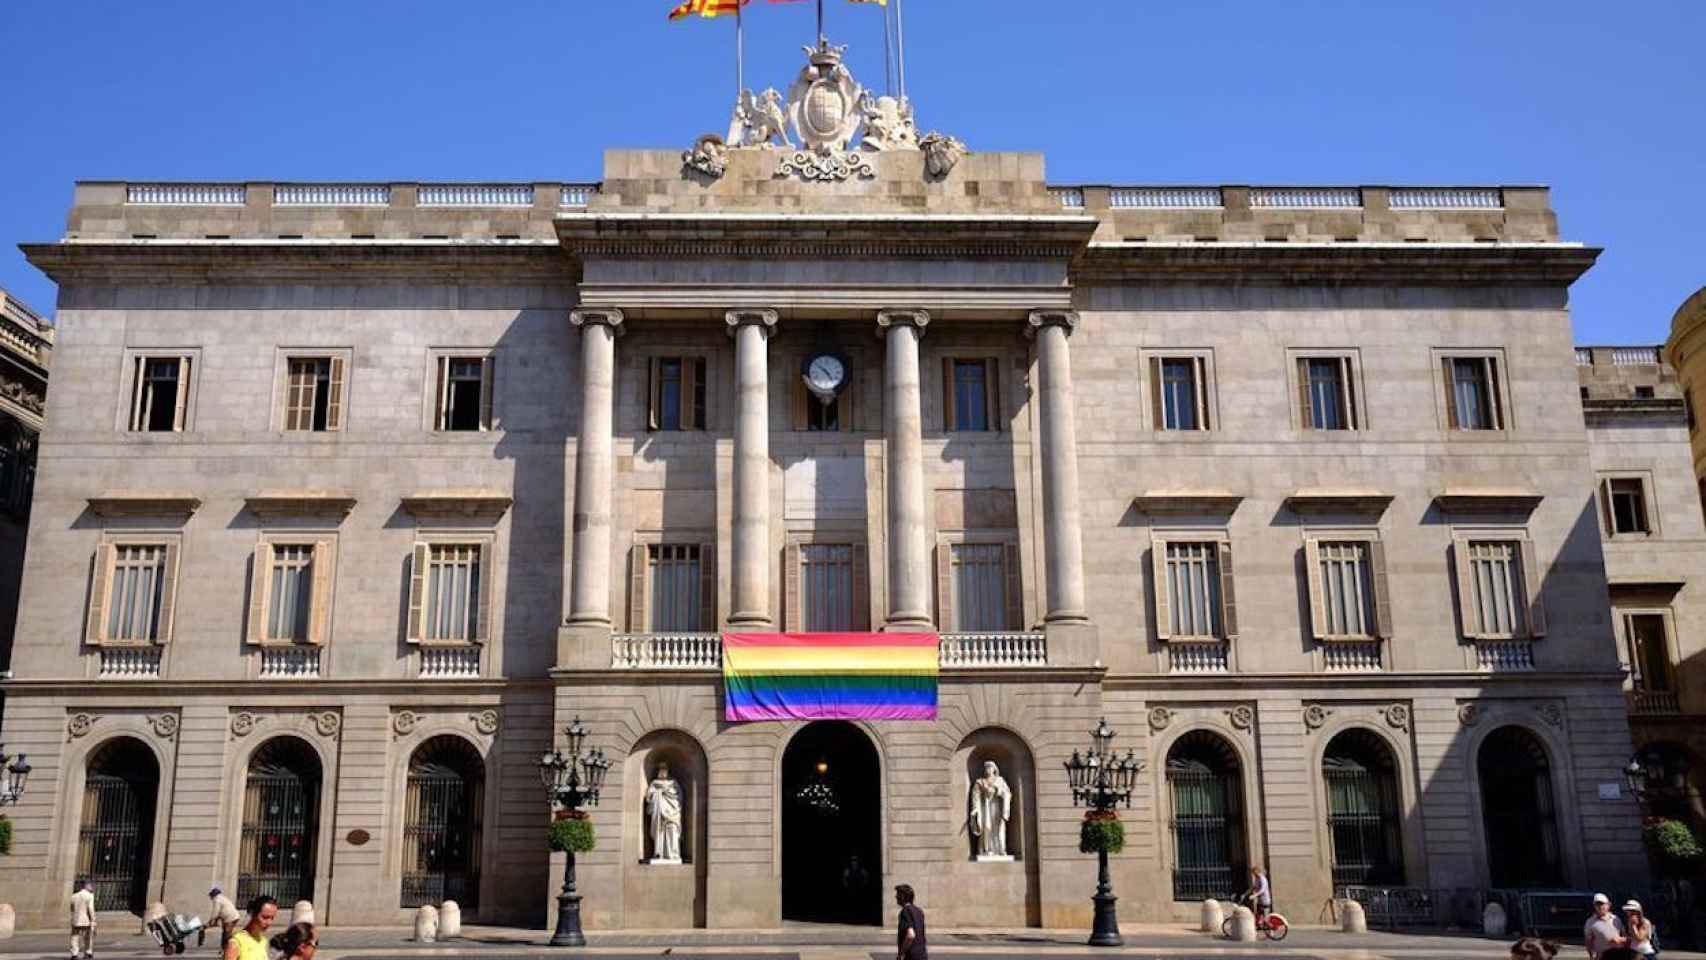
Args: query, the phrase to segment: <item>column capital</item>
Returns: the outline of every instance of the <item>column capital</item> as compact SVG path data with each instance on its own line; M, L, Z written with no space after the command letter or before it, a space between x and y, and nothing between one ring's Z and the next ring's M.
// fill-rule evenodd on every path
M609 326L615 335L621 335L626 315L618 308L588 308L571 310L570 321L573 326L583 328L596 325Z
M1068 310L1044 310L1031 312L1027 320L1026 331L1027 336L1034 337L1041 329L1051 326L1062 327L1068 336L1074 332L1079 322L1078 312Z
M918 309L886 309L878 311L876 336L882 340L890 329L900 326L910 326L918 330L918 336L922 337L925 329L932 320L928 310Z
M737 308L726 311L725 318L729 335L734 336L740 327L747 325L761 325L766 338L773 333L779 321L779 311L766 308Z

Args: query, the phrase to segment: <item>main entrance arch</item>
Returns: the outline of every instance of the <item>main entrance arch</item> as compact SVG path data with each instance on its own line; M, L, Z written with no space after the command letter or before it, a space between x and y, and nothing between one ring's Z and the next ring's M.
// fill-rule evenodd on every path
M795 735L784 752L782 767L782 911L784 920L862 924L880 924L883 910L883 871L881 829L881 765L874 745L866 734L848 722L822 721L809 724Z
M1506 726L1492 732L1481 745L1477 756L1478 778L1490 884L1493 888L1529 888L1562 887L1565 881L1550 761L1543 744L1530 732L1518 726Z
M407 777L403 839L401 906L407 909L454 899L463 909L478 910L485 778L485 763L472 744L458 736L441 735L424 742L412 755Z
M119 737L100 747L88 761L79 831L78 875L92 880L97 910L127 910L140 914L146 907L160 769L153 751L133 737Z
M319 803L323 773L318 753L308 744L295 736L279 736L258 747L248 766L244 790L237 902L246 902L255 895L268 894L284 905L314 898L315 854L318 836Z

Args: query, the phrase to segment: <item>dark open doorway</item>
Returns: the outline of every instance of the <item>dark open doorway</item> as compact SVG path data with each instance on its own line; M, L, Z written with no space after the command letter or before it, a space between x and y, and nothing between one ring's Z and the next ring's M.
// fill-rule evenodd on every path
M882 919L881 766L874 746L865 734L848 722L826 721L810 724L795 735L784 753L782 776L782 907L784 920L852 924L880 924Z

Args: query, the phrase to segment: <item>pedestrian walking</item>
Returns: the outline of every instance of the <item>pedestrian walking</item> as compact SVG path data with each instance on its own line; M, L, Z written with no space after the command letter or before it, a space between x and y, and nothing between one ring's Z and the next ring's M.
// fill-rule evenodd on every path
M97 922L94 896L91 883L86 879L78 879L74 886L74 891L70 898L69 908L71 929L70 948L70 960L91 960L94 956L94 938Z
M1655 926L1651 920L1645 917L1642 904L1632 899L1623 904L1624 922L1628 947L1641 957L1657 957L1659 953Z
M277 901L269 895L260 895L253 898L248 905L248 920L244 927L233 934L222 955L223 960L268 960L266 933L278 913Z
M299 922L291 925L281 934L271 940L270 944L273 951L283 960L313 960L317 949L317 929L313 923Z
M897 936L897 960L927 960L927 949L925 915L923 910L915 904L915 892L910 885L902 884L895 887L895 901L900 908Z
M216 924L220 931L219 949L222 957L230 940L242 919L233 901L223 892L221 887L216 884L210 888L208 895L210 899L210 922Z
M1625 946L1625 934L1621 920L1612 912L1609 898L1604 893L1595 893L1592 902L1593 915L1585 922L1583 933L1584 942L1589 960L1606 960L1606 952Z

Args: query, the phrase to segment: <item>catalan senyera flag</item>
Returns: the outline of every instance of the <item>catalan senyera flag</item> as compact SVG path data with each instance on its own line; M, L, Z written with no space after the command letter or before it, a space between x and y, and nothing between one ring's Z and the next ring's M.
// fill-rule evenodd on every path
M939 636L932 633L724 633L725 719L731 722L779 720L935 720L938 706Z
M668 15L668 20L673 21L697 14L702 17L708 18L738 13L740 8L749 0L684 0L679 5L672 9Z

